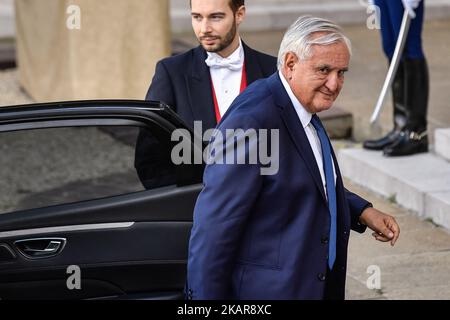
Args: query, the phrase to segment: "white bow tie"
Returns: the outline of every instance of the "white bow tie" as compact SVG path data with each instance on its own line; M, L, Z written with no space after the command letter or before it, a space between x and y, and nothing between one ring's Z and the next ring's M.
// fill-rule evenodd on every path
M208 57L205 61L208 66L209 67L215 69L226 68L232 71L238 71L243 67L243 63L238 55L236 59L222 58L217 56L209 55L208 56Z

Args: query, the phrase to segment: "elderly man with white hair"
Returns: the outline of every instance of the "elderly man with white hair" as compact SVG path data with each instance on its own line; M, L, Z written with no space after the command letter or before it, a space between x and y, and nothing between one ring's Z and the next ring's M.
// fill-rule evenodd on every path
M227 135L228 130L240 129L244 132L276 131L277 141L271 140L267 147L277 159L279 171L270 175L263 175L261 169L268 165L259 160L255 163L209 162L204 175L204 187L196 203L193 228L190 237L186 294L188 299L344 299L348 242L351 229L362 233L368 227L374 231L374 239L394 245L399 236L399 227L394 218L373 208L370 203L345 189L333 149L317 113L330 108L342 89L351 54L351 44L338 26L327 20L306 16L298 19L287 31L281 44L278 62L279 71L269 78L257 81L235 100L216 130L228 139L220 143L211 140L211 157L241 148L250 159L256 147L265 142L266 134L257 137L259 143L252 143L246 134L235 136Z

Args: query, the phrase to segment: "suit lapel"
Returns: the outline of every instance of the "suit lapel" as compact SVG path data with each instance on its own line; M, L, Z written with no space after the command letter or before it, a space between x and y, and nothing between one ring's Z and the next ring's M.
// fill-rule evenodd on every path
M186 75L186 80L188 91L190 105L195 119L201 119L204 131L210 128L214 128L217 123L215 114L210 75L209 69L205 62L206 57L206 53L203 48L200 46L193 51L192 64L192 69L191 73Z
M299 154L303 159L312 176L315 183L323 197L325 201L326 199L322 181L318 167L308 139L299 118L289 97L279 78L278 72L269 78L269 84L275 101L279 107L281 116L287 128L293 142Z
M255 51L247 46L244 42L242 42L244 50L245 60L246 69L247 75L247 84L249 85L255 81L259 79L263 78L263 71L261 68L258 57Z

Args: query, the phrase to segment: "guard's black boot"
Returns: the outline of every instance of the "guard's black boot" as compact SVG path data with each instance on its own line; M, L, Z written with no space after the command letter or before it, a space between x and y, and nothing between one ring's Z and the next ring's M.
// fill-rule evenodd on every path
M384 149L383 154L387 156L396 156L411 155L417 153L428 152L428 147L427 126L426 119L428 100L429 84L428 67L425 59L405 59L405 85L406 89L405 104L407 111L407 121L399 140Z
M393 144L383 149L383 154L390 157L397 156L402 156L411 155L419 153L428 152L428 139L426 131L420 133L412 131L407 130L400 132L400 136L397 141Z
M382 150L387 147L391 145L397 141L399 139L401 131L396 129L395 129L391 131L387 134L387 135L379 139L373 140L368 140L364 141L363 146L365 149L372 150Z
M379 139L372 140L368 140L364 141L363 146L365 149L374 150L382 150L386 147L393 144L399 138L401 129L405 126L407 117L407 111L405 107L405 78L404 63L405 62L401 61L394 79L392 86L393 99L394 113L394 129L385 136Z
M407 92L405 76L406 70L406 64L404 60L401 60L398 67L397 72L392 84L392 90L394 114L393 121L394 119L394 129L401 130L405 127L409 113L406 104L406 96Z

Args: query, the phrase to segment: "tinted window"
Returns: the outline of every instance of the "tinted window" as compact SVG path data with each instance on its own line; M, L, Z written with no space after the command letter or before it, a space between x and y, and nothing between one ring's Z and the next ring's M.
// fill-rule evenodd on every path
M137 127L90 127L41 129L0 133L0 213L20 210L95 199L136 192L145 190L135 167L135 149L139 131ZM154 170L149 173L157 183L148 185L147 189L175 183L175 172L174 167L169 161L163 166L159 163ZM149 168L155 168L152 164L145 161L164 161L170 158L170 150L166 141L162 141L160 136L154 136L149 131L146 135L154 137L152 147L159 156L145 160L142 165ZM149 150L149 155L154 152Z

